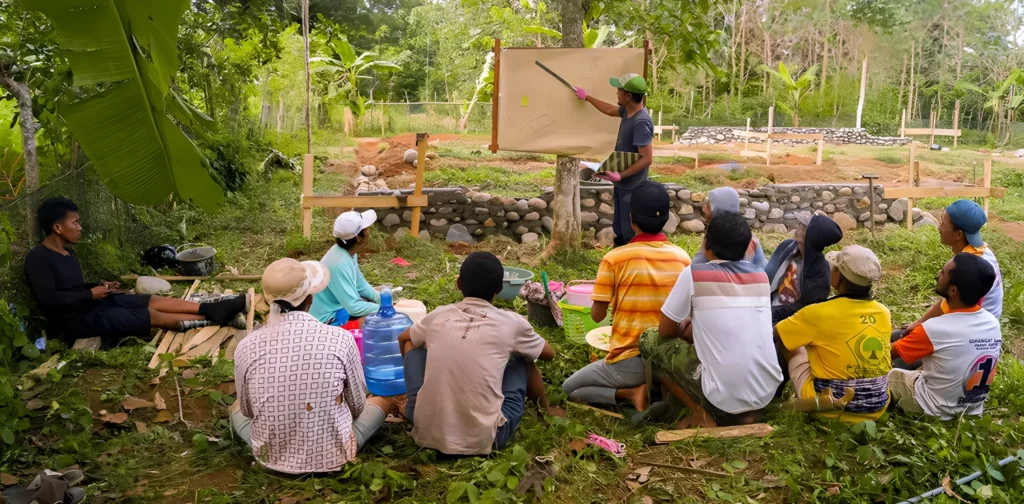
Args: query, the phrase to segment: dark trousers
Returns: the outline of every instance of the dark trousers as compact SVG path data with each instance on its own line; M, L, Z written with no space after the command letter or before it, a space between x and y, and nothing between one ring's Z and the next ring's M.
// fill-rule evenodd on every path
M613 212L612 226L615 236L615 246L620 246L629 243L635 235L631 225L631 220L630 215L632 190L615 186L613 190L614 207Z
M506 423L497 429L494 445L496 449L504 449L508 444L518 425L525 411L525 402L527 391L527 381L528 371L526 361L520 357L512 356L505 368L501 386L503 401L500 409L502 414L506 418ZM410 421L415 423L414 415L418 392L422 387L424 382L427 357L427 350L423 347L418 347L407 352L404 358L404 373L406 386L407 402L404 416Z
M922 363L920 360L911 364L906 363L903 359L897 358L892 358L892 369L915 370L920 368ZM902 328L894 330L891 334L891 343L895 343L904 336L904 331Z

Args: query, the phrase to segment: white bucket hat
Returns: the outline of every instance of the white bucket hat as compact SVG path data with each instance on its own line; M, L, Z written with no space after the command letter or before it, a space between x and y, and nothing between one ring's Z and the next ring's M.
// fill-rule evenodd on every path
M330 280L329 271L318 261L305 261L301 262L290 258L282 258L269 265L265 270L262 276L261 283L265 297L271 308L269 323L276 323L280 312L278 305L272 301L284 301L294 306L298 306L309 296L320 292L326 288Z

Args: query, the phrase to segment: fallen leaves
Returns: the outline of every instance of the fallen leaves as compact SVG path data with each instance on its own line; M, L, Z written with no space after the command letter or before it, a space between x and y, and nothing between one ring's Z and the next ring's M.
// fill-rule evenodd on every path
M137 409L148 408L152 408L157 406L154 403L149 401L132 396L128 396L122 401L121 405L125 410L130 411Z
M156 423L168 423L174 421L174 416L169 411L165 410L160 410L151 422Z
M157 391L154 396L154 402L156 409L161 410L166 410L167 408L166 403L162 396Z
M105 411L100 411L101 415L98 419L105 423L119 424L123 424L128 418L128 414L123 412L115 413L108 413Z
M4 473L0 473L0 485L9 486L15 485L18 483L18 479L10 474Z
M143 433L144 433L148 432L148 428L144 422L137 421L135 422L134 423L136 428L138 432Z
M585 440L579 439L574 439L568 443L569 449L576 453L580 452L588 446Z

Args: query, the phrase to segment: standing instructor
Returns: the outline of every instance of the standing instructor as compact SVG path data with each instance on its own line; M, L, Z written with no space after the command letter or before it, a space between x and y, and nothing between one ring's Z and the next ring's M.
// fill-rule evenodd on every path
M621 118L615 149L616 152L638 153L641 157L621 173L608 172L594 175L614 183L614 212L612 228L615 234L615 245L620 246L629 243L634 236L630 221L632 189L648 179L648 171L653 159L653 140L654 128L652 118L644 106L644 102L648 87L644 77L631 73L618 78L610 78L611 85L617 89L617 104L608 103L587 94L583 88L576 88L577 97L588 102L601 112L609 116Z

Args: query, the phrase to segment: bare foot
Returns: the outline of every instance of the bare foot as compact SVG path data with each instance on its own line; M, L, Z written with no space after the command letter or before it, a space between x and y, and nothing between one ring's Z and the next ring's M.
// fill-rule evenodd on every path
M631 402L634 406L636 410L642 412L646 410L648 406L648 397L646 384L635 387L626 389L618 389L616 392L616 398L625 399Z
M566 418L566 412L562 408L555 406L550 406L545 409L546 413L551 416L562 418Z
M692 413L680 421L676 428L680 430L695 428L704 428L717 427L717 424L703 409L691 412Z

